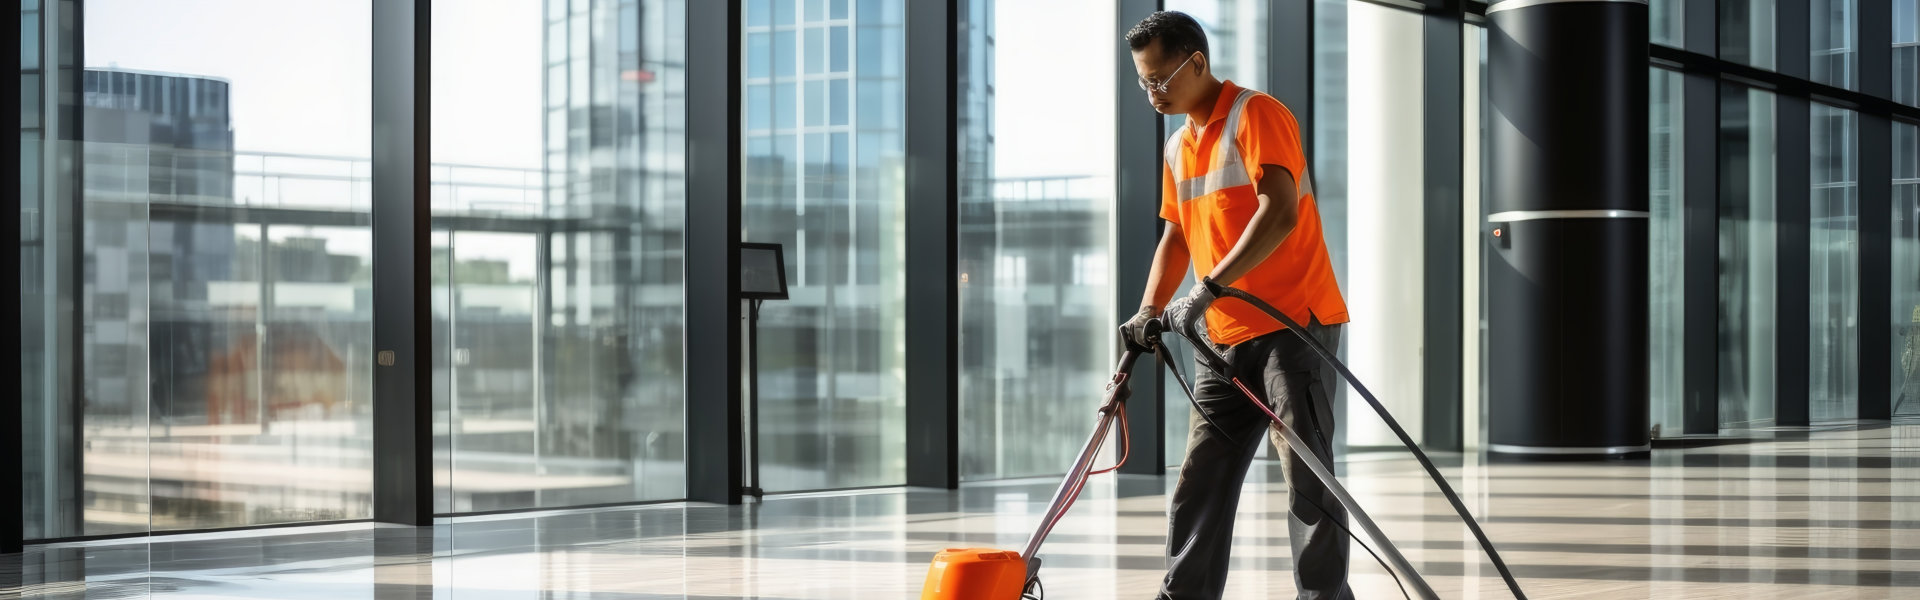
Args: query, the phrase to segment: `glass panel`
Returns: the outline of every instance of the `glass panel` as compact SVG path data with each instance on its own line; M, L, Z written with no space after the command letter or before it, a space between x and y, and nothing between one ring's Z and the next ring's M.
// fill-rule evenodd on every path
M1766 69L1776 69L1776 0L1723 0L1718 5L1720 57L1726 60Z
M1893 321L1897 326L1897 335L1893 336L1895 367L1893 390L1895 394L1895 415L1920 415L1920 126L1893 123L1892 261Z
M80 235L80 239L79 323L52 323L55 331L78 332L79 373L59 373L81 382L82 487L85 512L79 531L47 530L48 535L90 535L371 517L371 298L366 155L370 148L370 3L311 0L269 3L226 1L185 11L179 2L98 0L87 5L82 86L85 110ZM273 211L237 211L242 205L277 208ZM62 215L42 215L59 229ZM327 75L289 79L287 72Z
M1344 328L1341 352L1344 359L1418 442L1422 419L1422 349L1418 334L1423 328L1421 258L1424 254L1422 110L1422 21L1419 14L1369 3L1323 2L1316 11L1315 121L1314 186L1327 242L1351 315L1367 315ZM1337 445L1398 446L1398 441L1364 402L1347 401L1345 392L1335 411L1344 417Z
M1857 70L1857 0L1811 0L1809 18L1811 58L1811 79L1816 82L1851 89L1857 89L1855 74Z
M1061 64L1110 64L1116 43L1108 26L1116 17L1112 3L1088 0L1035 3L968 0L962 3L963 32L960 125L960 340L961 476L973 480L1064 472L1084 437L1114 352L1111 269L1146 266L1110 264L1113 122L1112 102L1090 102L1070 111L1053 110L1059 89L1113 90L1113 70L1058 70L1030 61L998 57L1049 56ZM1074 152L1056 152L1058 139L1076 139Z
M1673 47L1684 47L1684 17L1686 0L1651 0L1649 8L1650 42Z
M1920 105L1920 0L1893 0L1892 64L1893 100L1912 105Z
M684 42L677 37L682 0L643 0L635 17L633 0L508 0L483 8L455 0L435 0L433 28L433 275L437 505L442 511L465 512L671 499L684 496L684 423L680 242L684 229ZM543 30L568 37L542 43ZM594 16L624 14L637 23Z
M758 320L760 487L773 492L899 484L905 480L904 445L904 184L903 91L898 75L869 70L873 57L903 55L903 0L858 3L849 16L861 24L848 41L854 57L851 93L834 93L816 77L809 81L777 68L772 80L744 82L748 94L771 87L774 131L748 130L745 141L743 228L745 240L784 245L792 300L768 302ZM825 70L825 29L815 27L802 36L777 35L770 50L776 65L806 64L808 74ZM861 99L859 127L843 124L851 107L811 105L843 103ZM827 16L816 1L804 14L811 21ZM868 120L869 110L888 117ZM792 19L775 13L775 24Z
M1489 135L1490 107L1488 100L1488 31L1483 25L1463 24L1465 34L1463 48L1463 115L1462 257L1463 323L1467 325L1462 348L1462 386L1463 446L1469 450L1486 447L1487 415L1487 323L1485 279L1486 241L1486 199L1491 170Z
M1166 3L1166 8L1187 13L1201 24L1208 37L1210 57L1216 76L1244 87L1266 91L1269 45L1266 35L1270 8L1269 3L1255 0L1173 0ZM1177 465L1183 461L1191 408L1184 393L1170 377L1163 377L1166 416L1165 433L1169 442L1166 447L1166 464ZM1174 343L1171 354L1184 370L1193 364L1190 348ZM1185 116L1167 116L1165 128L1172 131L1185 124ZM1195 275L1190 272L1182 290L1196 283Z
M1256 0L1167 0L1165 9L1187 13L1202 25L1208 37L1210 58L1217 77L1247 88L1266 90L1267 58L1269 43L1267 36L1270 3Z
M1812 420L1853 420L1857 415L1859 347L1859 282L1860 240L1856 146L1857 116L1851 111L1813 103L1811 115L1811 158L1810 293L1810 392Z
M1649 227L1649 376L1650 422L1660 436L1677 437L1683 433L1684 351L1684 221L1683 217L1684 165L1684 130L1683 77L1679 72L1650 68Z
M1725 82L1721 88L1719 259L1719 420L1724 427L1748 427L1767 424L1774 417L1776 323L1777 274L1775 101L1773 94Z

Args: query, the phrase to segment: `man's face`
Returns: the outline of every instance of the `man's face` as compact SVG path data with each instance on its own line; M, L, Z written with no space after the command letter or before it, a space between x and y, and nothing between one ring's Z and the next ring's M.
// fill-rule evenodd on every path
M1197 84L1204 70L1204 59L1197 52L1184 55L1168 55L1161 40L1155 40L1146 47L1132 52L1137 75L1146 82L1145 96L1158 113L1169 115L1177 115L1191 113L1199 101L1201 89Z

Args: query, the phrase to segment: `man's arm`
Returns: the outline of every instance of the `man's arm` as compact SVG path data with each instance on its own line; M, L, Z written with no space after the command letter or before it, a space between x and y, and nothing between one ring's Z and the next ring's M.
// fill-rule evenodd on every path
M1166 230L1157 248L1141 303L1141 308L1151 308L1150 314L1158 315L1186 278L1190 255L1180 224L1168 222Z
M1298 223L1298 194L1293 175L1285 168L1278 165L1264 164L1262 168L1263 177L1255 184L1259 205L1233 249L1217 264L1210 276L1219 285L1231 285L1251 271L1271 255L1292 232Z

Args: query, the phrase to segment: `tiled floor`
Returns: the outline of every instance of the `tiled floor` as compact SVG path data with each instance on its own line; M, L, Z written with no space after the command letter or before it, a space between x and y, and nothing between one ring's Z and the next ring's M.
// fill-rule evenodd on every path
M52 598L527 599L629 598L690 599L743 598L790 599L915 598L932 552L960 544L1018 549L1050 491L1052 482L1023 481L969 486L956 493L908 489L779 498L743 507L672 505L460 519L424 529L359 524L36 547L23 556L0 557L0 597ZM1756 442L1659 450L1651 461L1530 464L1453 463L1444 469L1482 521L1532 598L1920 598L1920 423L1822 430L1755 432ZM1172 478L1099 478L1044 549L1047 599L1151 599L1163 566L1165 487ZM1471 538L1411 459L1360 459L1344 466L1349 486L1444 598L1510 598ZM1293 596L1278 468L1261 467L1242 502L1229 599ZM1360 599L1401 597L1392 580L1356 545L1351 579Z

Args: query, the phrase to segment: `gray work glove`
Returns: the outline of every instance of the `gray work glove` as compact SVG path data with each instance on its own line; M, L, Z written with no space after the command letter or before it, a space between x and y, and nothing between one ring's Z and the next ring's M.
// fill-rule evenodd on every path
M1168 328L1180 332L1186 332L1185 328L1189 314L1195 307L1210 304L1213 298L1204 284L1196 283L1191 289L1187 296L1173 300L1162 313L1163 320Z
M1120 333L1123 340L1131 345L1142 348L1152 348L1157 341L1157 332L1153 333L1148 332L1148 324L1155 317L1152 306L1143 306L1136 314L1120 326Z

